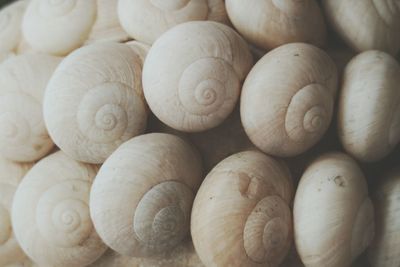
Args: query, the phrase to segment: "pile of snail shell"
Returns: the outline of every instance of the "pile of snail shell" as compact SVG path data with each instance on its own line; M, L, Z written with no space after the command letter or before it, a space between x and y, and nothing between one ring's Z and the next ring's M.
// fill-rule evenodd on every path
M400 267L400 0L260 0L256 1L234 0L17 0L0 9L0 267L362 267Z

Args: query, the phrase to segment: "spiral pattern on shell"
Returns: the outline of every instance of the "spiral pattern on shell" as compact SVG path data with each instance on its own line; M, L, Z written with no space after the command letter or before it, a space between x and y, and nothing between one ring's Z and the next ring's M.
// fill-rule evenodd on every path
M292 236L292 221L289 205L293 189L289 172L282 164L259 152L249 151L235 154L223 160L208 174L197 194L193 206L191 225L191 232L195 248L200 258L206 266L278 266L284 258L290 247Z
M246 43L231 28L218 23L217 22L190 22L179 25L170 30L157 40L151 48L145 62L143 70L143 83L145 97L152 111L162 122L175 129L188 132L194 132L213 128L222 122L232 111L239 97L242 82L252 65L252 58ZM170 66L170 62L174 62L174 67Z
M0 44L0 53L4 53L14 51L17 47L20 41L21 37L21 25L23 14L25 10L26 6L26 1L17 1L9 5L0 10L0 39L2 40Z
M56 144L67 154L77 160L92 163L101 163L122 143L144 131L147 118L147 107L143 95L141 82L142 52L123 44L111 43L99 43L84 47L73 52L63 61L55 72L47 87L44 103L44 112L45 122L51 136Z
M46 266L85 266L96 260L107 248L102 242L94 229L90 216L88 203L91 184L98 169L97 166L80 163L69 158L63 152L59 151L39 161L28 173L16 191L13 207L12 220L15 234L22 248L38 264Z
M109 247L124 255L139 257L146 257L170 251L180 243L187 235L189 231L191 208L195 193L201 182L201 164L199 156L191 146L178 137L167 134L155 133L135 137L121 145L103 164L92 187L90 197L90 210L96 230Z

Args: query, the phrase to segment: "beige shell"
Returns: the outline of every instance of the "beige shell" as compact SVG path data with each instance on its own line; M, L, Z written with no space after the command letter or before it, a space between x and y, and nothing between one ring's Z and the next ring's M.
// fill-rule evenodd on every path
M121 144L131 138L144 132L146 125L148 109L144 99L141 80L143 61L141 51L124 44L112 43L96 43L76 50L66 57L55 71L47 86L44 102L44 119L50 135L56 145L68 155L76 160L91 163L102 163Z
M153 133L136 137L121 145L106 161L102 166L93 185L90 196L90 211L96 230L107 245L121 254L138 257L148 257L171 250L179 244L189 233L190 215L193 199L202 179L201 161L199 156L192 147L180 138L169 134Z
M153 113L163 122L169 126L178 130L188 132L197 132L212 128L220 124L232 112L239 97L242 82L252 66L252 57L247 44L237 33L227 26L219 23L206 21L184 23L174 27L159 38L151 48L145 62L143 72L143 84L145 97Z
M345 68L339 101L338 116L338 130L341 141L345 150L360 160L365 161L376 161L381 159L391 152L400 140L400 66L393 57L383 52L377 51L368 51L360 54L354 58Z
M373 200L375 208L376 232L374 240L368 250L368 257L371 267L396 267L400 266L400 253L399 249L400 245L400 211L399 207L400 185L400 169L398 168L383 177L382 176L382 181L373 194Z
M368 195L367 184L363 174L355 161L347 155L340 153L330 153L319 157L307 168L300 181L294 201L294 224L296 248L303 262L306 267L349 267L353 261L365 250L372 240L374 232L374 216L372 203Z
M324 0L322 1L327 18L330 23L336 31L343 39L347 44L357 51L364 51L374 49L385 51L394 55L400 51L400 2L397 0L360 0L356 1L342 0Z
M0 10L0 53L4 53L11 52L15 51L19 44L22 36L21 32L21 28L22 18L28 1L21 0L13 3L7 6Z
M31 168L32 164L22 164L16 163L0 158L0 267L7 267L12 264L22 264L25 262L29 261L19 245L14 235L11 222L11 212L13 197L18 185L28 170Z
M90 218L89 205L89 195L91 186L98 169L98 166L76 162L60 151L53 154L41 160L28 172L15 193L12 211L12 224L17 239L26 254L36 262L39 266L76 267L86 266L101 256L107 248L102 242L96 232Z
M244 128L250 139L259 148L269 154L277 156L293 156L303 153L318 142L328 128L331 121L337 84L337 73L336 66L326 53L318 48L308 44L295 43L281 46L268 53L255 65L247 77L243 87L241 99L241 117Z
M232 155L222 161L207 175L196 196L193 206L191 222L191 231L194 245L197 252L204 265L208 267L226 266L235 267L276 267L282 262L289 249L292 242L292 218L289 206L293 195L293 188L290 174L287 168L281 163L259 152L247 151Z
M287 43L300 42L305 42L320 46L324 45L326 37L326 29L324 19L318 4L316 0L262 0L256 1L234 0L226 0L226 7L228 15L236 29L249 41L262 48L267 49L272 49Z
M27 54L13 57L7 60L0 65L0 154L4 157L11 160L25 162L29 162L39 159L47 154L53 148L53 143L48 134L44 124L42 109L43 94L48 81L61 59L56 57L38 54Z
M118 7L118 13L121 25L130 36L136 40L151 44L169 29L179 24L190 21L211 20L226 23L228 19L226 14L225 5L223 0L119 0Z

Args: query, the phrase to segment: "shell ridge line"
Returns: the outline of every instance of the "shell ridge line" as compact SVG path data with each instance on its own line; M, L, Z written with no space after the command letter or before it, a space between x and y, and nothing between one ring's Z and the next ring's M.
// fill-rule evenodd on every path
M376 13L378 18L382 21L386 28L388 28L390 30L396 30L396 28L392 28L394 27L386 21L384 16L382 14L380 10L381 10L376 2L376 0L371 0L373 4L374 8L373 8L375 12ZM382 1L380 1L378 2L387 6L387 2L384 0ZM393 16L393 14L389 14L392 16ZM389 10L391 10L390 7Z

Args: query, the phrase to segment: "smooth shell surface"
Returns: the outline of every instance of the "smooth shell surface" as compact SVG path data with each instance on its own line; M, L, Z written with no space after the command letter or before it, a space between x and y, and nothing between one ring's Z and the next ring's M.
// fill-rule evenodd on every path
M287 168L281 163L259 152L247 151L232 155L222 161L207 175L198 192L194 201L191 222L191 230L194 246L200 258L207 267L218 266L244 267L253 266L277 266L281 263L289 249L292 242L292 225L291 212L289 207L293 192L293 188L290 174Z
M95 165L79 163L67 157L61 150L39 161L27 174L16 191L12 211L12 223L16 237L26 254L41 266L74 267L86 266L101 256L107 248L102 242L94 229L89 212L89 199L90 187L98 169Z
M252 57L247 44L237 33L227 26L214 22L188 22L179 25L162 35L151 48L145 62L143 72L143 84L145 97L152 111L162 122L175 129L187 132L197 132L212 128L220 124L232 112L239 97L242 82L252 66Z
M15 51L17 47L21 40L21 26L22 18L28 1L17 1L9 5L0 10L0 53Z
M373 195L373 201L375 208L376 232L375 237L368 250L368 258L372 267L396 267L400 266L400 253L399 249L400 245L400 169L397 169L384 176L382 181Z
M127 33L136 40L151 44L161 35L169 29L181 23L190 21L211 20L221 22L227 22L227 17L224 0L119 0L118 7L118 13L121 24Z
M357 51L363 51L375 49L387 52L395 56L400 50L400 2L397 0L359 0L355 1L341 0L323 0L322 2L329 22L347 44Z
M22 264L27 261L29 261L19 245L14 235L11 220L11 211L14 193L18 185L28 170L31 168L32 164L24 164L16 163L0 158L0 266L5 267L12 266L12 264Z
M336 66L325 52L309 44L295 43L297 44L288 44L275 49L263 57L252 69L245 81L241 98L241 117L244 128L251 141L259 148L269 154L277 156L294 156L302 153L318 142L330 125L338 80Z
M232 0L226 0L226 6L229 17L235 27L243 37L252 43L264 49L272 49L284 44L296 42L305 42L320 46L324 45L326 37L326 29L323 15L316 0L268 0L254 1Z
M374 215L372 203L368 195L367 183L360 169L352 158L342 153L331 153L319 157L307 168L300 181L294 201L294 224L296 248L305 266L310 267L347 267L369 246L374 234Z
M135 137L122 145L110 156L102 166L96 178L91 191L90 202L91 215L96 229L101 237L107 245L121 254L138 257L144 257L156 255L171 250L179 244L189 233L190 215L193 200L202 178L201 159L192 147L180 138L169 134L154 133Z
M340 139L346 151L362 161L376 161L381 159L390 153L400 141L400 65L394 58L384 52L376 51L368 51L360 54L354 58L345 68L339 101L338 118L338 130Z
M29 162L39 159L48 153L53 148L53 143L48 134L44 122L42 108L43 95L48 81L61 59L60 58L39 54L27 54L10 58L1 64L0 69L0 154L5 158L16 161Z
M57 55L65 55L82 45L88 37L96 18L96 0L31 0L24 15L22 26L24 37L33 48L39 51Z

